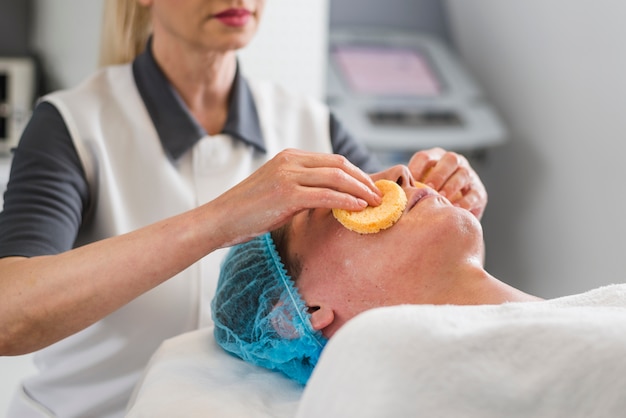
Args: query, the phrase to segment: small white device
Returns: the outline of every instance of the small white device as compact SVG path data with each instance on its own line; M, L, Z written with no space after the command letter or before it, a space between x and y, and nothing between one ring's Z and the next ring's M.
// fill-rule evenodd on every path
M32 113L33 103L35 95L35 83L36 77L34 60L27 57L0 57L0 156L9 155L12 148L16 145L23 130Z

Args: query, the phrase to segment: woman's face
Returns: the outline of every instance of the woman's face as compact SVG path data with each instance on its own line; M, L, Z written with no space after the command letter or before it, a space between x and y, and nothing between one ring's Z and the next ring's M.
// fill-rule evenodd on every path
M403 166L396 166L372 176L373 180L386 179L394 181L401 185L407 196L408 203L403 215L394 226L375 234L362 235L345 229L333 216L331 210L319 209L305 211L295 216L288 231L288 260L298 260L297 286L308 307L329 306L333 309L335 316L333 324L323 331L328 338L344 323L359 313L371 308L408 303L425 303L423 297L428 291L429 281L451 272L455 264L472 257L482 258L482 230L480 224L470 212L452 205L448 200L429 188L417 187L408 169Z
M153 28L155 37L167 36L197 48L224 52L241 48L247 45L257 31L259 23L265 4L265 0L138 0L142 5L151 7L153 19Z

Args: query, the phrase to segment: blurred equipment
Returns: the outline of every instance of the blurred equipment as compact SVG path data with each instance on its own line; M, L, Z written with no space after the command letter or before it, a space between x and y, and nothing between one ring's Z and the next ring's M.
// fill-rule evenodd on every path
M379 152L388 163L402 162L403 157L417 150L438 146L461 152L479 152L505 141L506 131L501 121L455 53L445 18L445 11L440 0L390 0L383 3L373 0L331 0L327 84L327 101L334 113L349 131L373 150Z
M4 185L4 172L8 170L9 161L3 161L9 157L10 151L17 143L25 124L30 116L36 94L37 82L36 66L30 40L33 2L32 0L20 0L18 1L0 1L0 190Z
M36 79L35 64L32 58L24 57L0 57L0 155L9 155L11 149L16 145L23 130L31 114L35 95L35 83Z

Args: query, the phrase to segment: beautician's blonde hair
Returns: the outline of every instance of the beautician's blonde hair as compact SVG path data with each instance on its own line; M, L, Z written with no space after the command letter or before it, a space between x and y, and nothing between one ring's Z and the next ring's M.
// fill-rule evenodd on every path
M141 5L137 0L105 0L101 36L99 65L103 66L127 63L132 61L137 55L143 51L148 38L151 32L151 22L150 9Z

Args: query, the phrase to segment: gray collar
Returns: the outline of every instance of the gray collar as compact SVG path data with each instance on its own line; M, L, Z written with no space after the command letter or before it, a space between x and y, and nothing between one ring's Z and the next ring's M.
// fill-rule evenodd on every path
M166 78L153 57L151 49L152 44L150 39L144 52L135 59L132 66L136 84L156 129L164 149L172 159L176 160L192 147L199 140L207 135L206 131L202 128L191 114L185 104ZM238 64L234 82L230 93L227 120L222 132L255 147L262 152L266 152L255 103L249 85L240 72Z

